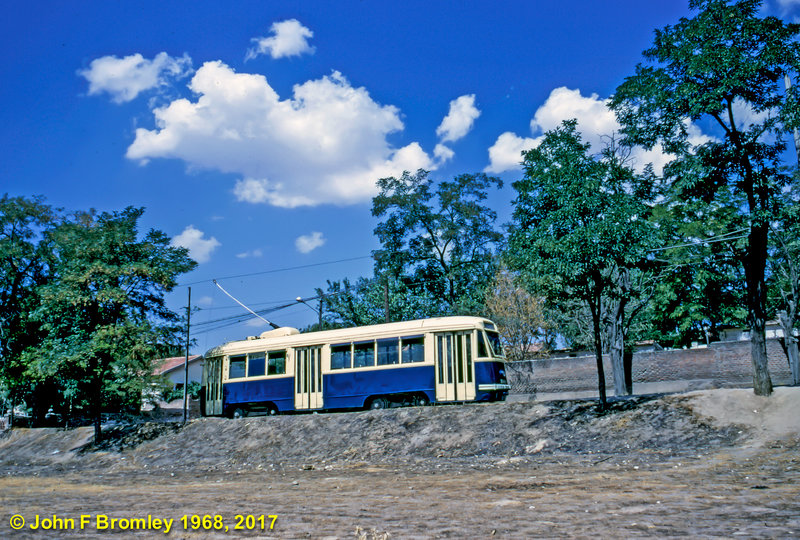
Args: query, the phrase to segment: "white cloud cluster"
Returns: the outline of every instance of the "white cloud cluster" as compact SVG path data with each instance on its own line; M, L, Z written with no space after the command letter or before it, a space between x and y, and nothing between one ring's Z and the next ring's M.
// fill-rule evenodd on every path
M444 144L446 142L455 142L467 135L472 128L476 119L480 116L480 112L475 105L475 94L463 95L450 102L448 113L437 128L436 133L440 141L436 146L434 150L434 155L440 164L450 159L454 156L453 150Z
M165 52L161 52L151 60L146 59L139 53L119 58L115 56L106 56L98 58L92 61L87 69L79 70L78 74L89 81L89 95L108 93L114 103L121 103L128 102L134 99L142 92L166 85L172 79L180 78L189 74L191 70L191 59L186 55L180 58L171 57Z
M523 137L511 132L502 133L489 149L489 165L485 168L485 172L496 173L520 169L522 160L521 152L536 147L544 138L543 133L555 129L565 120L576 118L578 122L578 128L585 142L589 143L593 152L601 152L609 136L620 133L621 127L616 120L614 113L608 107L608 99L600 99L596 93L586 97L577 90L561 87L553 90L544 104L537 109L530 123L531 132L535 137ZM641 171L647 163L652 163L656 173L660 173L663 167L673 158L658 145L649 151L642 148L635 148L631 156L634 168ZM692 144L700 144L708 140L693 123L687 126Z
M205 233L196 228L192 225L189 225L178 235L171 240L171 245L184 247L189 250L190 257L199 263L204 263L210 261L211 253L222 244L213 237L205 238Z
M233 192L240 201L270 204L286 208L327 203L348 204L369 200L375 193L375 183L378 178L420 168L433 168L433 161L416 142L401 148L393 148L386 139L388 135L404 128L398 108L374 102L364 87L354 88L339 72L294 86L291 99L281 99L263 75L238 73L220 61L204 63L193 77L188 87L198 96L196 100L179 99L154 110L156 129L139 128L127 152L127 158L144 162L153 158L183 159L190 167L216 170L241 175Z
M313 231L311 234L298 237L295 241L296 248L300 253L306 254L325 244L326 240L321 232Z
M316 49L308 44L308 39L313 37L313 32L295 19L290 19L284 21L273 23L270 29L272 35L252 39L256 46L248 50L244 60L249 60L268 53L273 59L301 55L305 53L312 54Z
M236 254L236 257L241 259L252 258L261 258L263 255L262 249L257 248L256 249Z

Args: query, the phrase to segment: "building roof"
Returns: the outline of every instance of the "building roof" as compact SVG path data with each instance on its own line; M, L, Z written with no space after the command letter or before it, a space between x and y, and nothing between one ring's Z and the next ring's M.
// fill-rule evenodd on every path
M169 373L178 369L182 369L185 361L185 356L181 356L177 357L174 357L158 360L156 364L158 367L154 370L154 374L159 375L163 375ZM189 357L189 365L193 364L203 359L203 355L193 355Z

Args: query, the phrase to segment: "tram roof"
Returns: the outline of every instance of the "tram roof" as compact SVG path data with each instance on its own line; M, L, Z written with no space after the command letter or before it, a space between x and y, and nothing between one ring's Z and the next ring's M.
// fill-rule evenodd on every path
M230 341L220 346L210 349L204 356L209 357L245 351L285 347L290 347L360 340L413 334L415 331L420 333L449 330L464 330L483 326L487 323L493 324L489 319L471 316L449 316L355 327L300 333L296 328L282 327L275 330L264 332L259 337L249 337L244 340Z

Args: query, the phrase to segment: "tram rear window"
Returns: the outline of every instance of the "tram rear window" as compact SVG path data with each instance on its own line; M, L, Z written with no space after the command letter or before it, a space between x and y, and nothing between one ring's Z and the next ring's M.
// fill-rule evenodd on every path
M229 371L228 378L231 379L237 378L241 378L245 377L246 373L246 355L238 355L236 356L231 356L229 360Z
M486 334L492 347L495 356L504 356L504 353L498 332L490 331L486 331Z
M415 336L413 337L406 337L402 338L402 363L424 362L424 336Z
M286 373L285 360L286 352L283 350L279 351L273 351L268 353L268 375L277 375Z
M248 355L248 368L247 375L248 377L263 376L265 373L265 353L252 353Z
M351 367L351 362L352 356L351 349L351 345L349 344L333 345L331 348L331 369L347 369Z

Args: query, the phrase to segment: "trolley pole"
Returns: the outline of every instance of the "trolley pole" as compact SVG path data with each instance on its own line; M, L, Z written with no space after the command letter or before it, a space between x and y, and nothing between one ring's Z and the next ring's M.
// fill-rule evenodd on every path
M190 336L190 324L191 302L191 287L188 287L187 315L186 338L186 348L184 368L184 384L183 407L183 424L186 425L188 414L188 390L189 358Z

